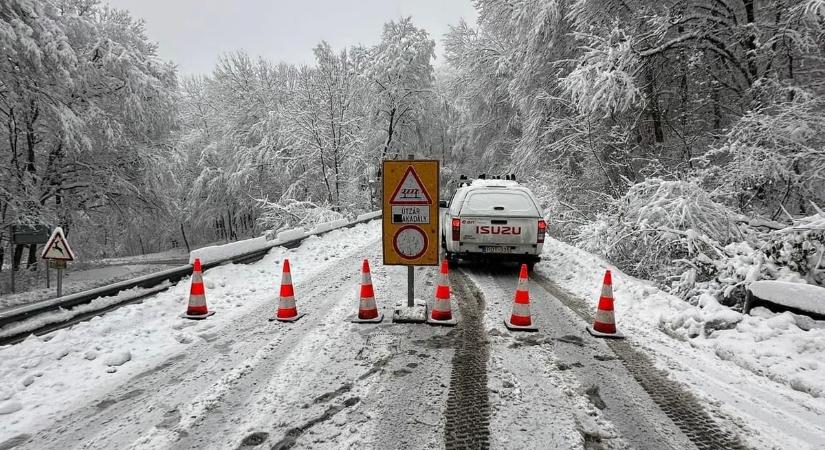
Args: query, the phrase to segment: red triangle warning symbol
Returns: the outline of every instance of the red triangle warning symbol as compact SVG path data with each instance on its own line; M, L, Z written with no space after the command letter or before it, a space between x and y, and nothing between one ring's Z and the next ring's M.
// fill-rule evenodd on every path
M412 166L409 166L390 199L390 205L428 205L432 204L432 199Z

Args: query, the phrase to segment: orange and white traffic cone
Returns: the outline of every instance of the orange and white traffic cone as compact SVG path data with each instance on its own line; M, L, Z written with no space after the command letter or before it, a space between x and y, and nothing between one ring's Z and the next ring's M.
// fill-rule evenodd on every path
M383 313L377 309L371 277L369 264L367 259L364 259L362 266L362 277L360 289L360 298L358 315L350 320L351 322L358 323L378 323L382 321L384 317Z
M278 308L276 313L276 317L269 320L276 320L284 322L295 322L306 314L298 314L294 295L294 291L291 279L291 274L290 265L288 259L284 259L283 266L283 271L281 283Z
M455 326L458 322L452 315L450 296L451 298L448 274L448 260L442 260L439 278L439 282L436 289L435 297L435 301L429 317L427 323L435 325Z
M195 259L193 266L193 271L191 281L190 293L186 312L180 317L191 319L203 319L214 314L214 311L208 311L205 294L205 289L203 280L201 263L199 259Z
M509 320L505 318L504 323L507 328L514 331L538 331L538 327L533 324L530 309L530 303L528 283L528 269L526 264L521 264L519 279Z
M624 338L624 335L618 332L615 324L614 307L614 303L612 287L612 279L611 270L606 270L604 277L602 290L594 320L592 327L587 325L587 331L592 335L596 337L615 338Z

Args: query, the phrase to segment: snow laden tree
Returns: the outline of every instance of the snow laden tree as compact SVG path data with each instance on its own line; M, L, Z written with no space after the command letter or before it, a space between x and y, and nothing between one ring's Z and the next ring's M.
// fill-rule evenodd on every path
M211 75L199 80L184 80L180 111L184 128L175 159L178 163L197 161L190 187L176 196L176 207L187 215L188 227L207 231L214 227L216 237L231 239L259 231L259 227L274 229L291 226L310 226L311 222L363 211L373 202L370 190L381 156L397 157L412 147L434 153L437 145L443 151L450 139L445 124L450 108L434 99L432 64L434 42L408 19L386 24L381 42L373 47L356 47L336 51L324 41L315 48L316 63L308 66L272 65L262 59L254 63L242 53L225 56Z
M0 116L4 123L0 148L10 165L3 165L4 174L0 183L0 213L3 233L8 225L38 222L53 226L60 225L69 232L78 231L73 239L90 253L95 253L101 240L92 223L104 216L115 215L120 225L128 224L131 217L157 207L150 182L152 175L148 170L162 148L174 120L173 108L175 80L174 67L157 59L155 46L146 39L142 24L133 20L126 12L111 9L93 1L10 1L0 3L0 47L5 51L0 65ZM34 262L35 247L29 248L29 262ZM14 259L19 259L22 249L18 248Z
M180 229L190 229L196 243L217 239L231 240L256 234L256 221L258 217L258 199L280 194L290 181L283 173L283 167L277 157L281 145L278 115L295 74L294 68L284 65L274 65L263 59L254 60L241 51L223 56L210 76L183 79L180 108L182 133L177 143L177 156L173 159L178 165L178 173L186 175L181 184L182 191L175 196L175 204L181 215Z
M451 27L445 38L446 59L453 70L444 74L439 82L446 84L446 92L457 111L455 157L468 173L479 173L487 171L494 164L505 159L521 137L521 124L516 106L511 101L508 86L511 72L506 60L510 50L509 46L485 27L480 30L473 29L462 20L458 25Z
M825 113L825 97L801 88L784 86L768 79L758 84L765 97L772 96L771 100L763 99L765 106L746 113L727 131L721 144L713 147L696 161L702 166L701 176L717 197L726 200L740 211L751 214L765 213L771 219L788 219L788 209L803 214L813 213L812 204L825 205Z
M403 152L413 150L408 144L407 138L414 133L414 127L424 110L433 87L433 61L435 43L424 29L415 28L410 17L384 24L380 43L369 49L361 56L367 59L364 64L365 71L364 76L369 82L371 102L370 107L374 126L383 138L378 160L406 156Z
M807 136L802 130L815 128L816 107L809 107L805 127L789 114L776 114L777 108L794 104L794 96L822 98L823 52L823 18L821 1L798 0L778 3L742 2L618 2L607 0L565 2L484 0L477 2L478 26L457 25L446 36L447 59L453 69L453 98L460 111L458 146L473 156L465 159L482 171L496 171L506 163L526 177L548 186L546 199L576 220L591 220L590 212L604 207L634 184L652 176L678 178L699 176L703 158L710 149L719 148L734 124L745 125L741 117L772 115L775 128L800 130L795 137ZM757 213L774 215L784 198L785 182L774 185L782 192ZM791 212L802 212L798 198L789 193ZM720 154L713 163L725 164ZM781 89L785 96L769 94ZM800 177L813 180L812 172ZM813 140L806 147L817 148Z
M349 206L355 199L351 183L356 180L354 169L363 166L363 145L365 117L359 103L362 93L362 81L346 49L336 54L326 41L315 47L316 66L302 67L298 72L295 85L280 112L280 130L285 147L280 151L288 168L304 175L285 194L292 199L300 198L327 204L336 211Z

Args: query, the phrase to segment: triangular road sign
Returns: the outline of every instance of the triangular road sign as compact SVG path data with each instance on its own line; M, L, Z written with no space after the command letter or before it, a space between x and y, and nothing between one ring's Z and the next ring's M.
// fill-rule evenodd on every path
M412 166L409 166L406 171L401 181L396 188L393 194L390 198L390 205L428 205L432 204L432 199Z
M72 250L69 246L61 227L57 227L53 232L41 255L41 259L46 259L68 261L75 261L75 256Z

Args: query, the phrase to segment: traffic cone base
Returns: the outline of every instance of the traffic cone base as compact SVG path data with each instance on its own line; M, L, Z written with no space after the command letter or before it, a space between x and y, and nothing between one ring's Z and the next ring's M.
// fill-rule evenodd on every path
M440 319L434 318L432 313L436 313L438 312L433 310L425 322L431 325L450 326L457 326L457 321L456 317L452 316L448 319Z
M299 313L294 316L290 317L273 317L269 319L269 321L290 322L295 322L306 315L306 313Z
M350 320L350 322L355 323L379 323L384 319L384 315L383 313L379 311L377 317L369 319L363 319L359 318L358 314L355 314Z
M204 319L210 316L215 314L215 311L208 311L207 313L203 314L191 314L185 313L180 316L180 317L188 319L192 319L197 320Z
M623 334L618 331L614 333L604 333L594 330L589 324L586 329L592 336L597 337L610 338L621 339L625 337Z
M512 331L538 331L538 327L532 323L529 325L516 325L512 323L510 319L505 318L504 321L506 328Z

